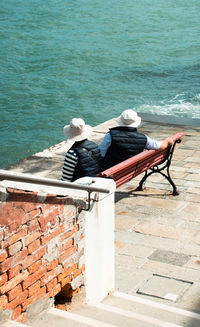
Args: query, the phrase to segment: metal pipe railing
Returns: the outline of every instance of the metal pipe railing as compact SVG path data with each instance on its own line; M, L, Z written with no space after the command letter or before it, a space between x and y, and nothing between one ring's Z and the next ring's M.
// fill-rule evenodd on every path
M102 188L95 187L88 185L78 184L63 181L39 177L41 178L31 176L27 174L18 174L20 173L14 174L13 172L9 172L4 170L0 170L0 181L5 180L7 180L19 182L28 183L40 185L51 186L57 187L74 189L86 191L90 193L94 192L105 193L110 193L110 190Z

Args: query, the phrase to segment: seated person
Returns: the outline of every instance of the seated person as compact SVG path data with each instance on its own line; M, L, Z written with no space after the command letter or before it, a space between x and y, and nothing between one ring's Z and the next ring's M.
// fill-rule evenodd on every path
M97 175L100 171L100 160L101 156L100 151L97 144L87 139L92 133L92 127L85 124L84 120L80 118L75 118L71 120L70 125L66 125L63 130L64 134L67 139L66 145L71 148L67 152L65 157L64 164L62 170L62 175L61 180L71 182L79 178L83 177L88 176L92 177Z
M131 109L126 109L128 110L123 111L118 120L119 126L110 129L99 146L100 151L102 156L101 165L101 171L105 170L141 152L145 149L153 149L157 150L159 149L163 149L168 146L173 144L172 138L167 138L162 141L158 141L138 132L137 129L141 122L141 118L137 114L136 112Z

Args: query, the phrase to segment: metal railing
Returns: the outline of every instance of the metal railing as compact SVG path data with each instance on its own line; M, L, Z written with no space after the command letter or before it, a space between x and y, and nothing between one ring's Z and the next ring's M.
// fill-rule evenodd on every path
M51 179L47 178L39 177L34 177L27 174L25 174L15 173L3 170L0 170L0 181L7 180L18 182L34 184L39 185L49 186L56 187L66 188L80 190L89 192L88 193L88 207L86 210L90 209L91 196L90 196L92 192L103 193L110 193L110 189L99 188L91 185L96 181L91 181L91 183L85 184L74 183Z

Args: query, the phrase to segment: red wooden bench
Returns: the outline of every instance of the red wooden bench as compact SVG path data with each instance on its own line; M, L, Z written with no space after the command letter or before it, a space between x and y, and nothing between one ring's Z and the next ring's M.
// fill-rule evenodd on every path
M174 144L163 150L146 150L106 170L97 175L99 177L108 178L112 178L115 182L117 188L145 171L145 174L139 183L137 190L140 191L143 189L143 184L150 175L154 173L159 173L167 179L173 188L173 195L177 195L179 194L175 185L171 178L169 171L170 166L172 158L176 143L180 143L181 139L184 135L184 133L178 133L172 136L173 141L174 139ZM166 172L163 171L166 169Z

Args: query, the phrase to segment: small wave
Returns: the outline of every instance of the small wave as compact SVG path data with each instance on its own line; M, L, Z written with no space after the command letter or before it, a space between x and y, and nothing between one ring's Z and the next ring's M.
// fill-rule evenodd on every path
M189 118L200 119L200 94L197 94L190 102L183 99L180 99L180 95L178 95L172 99L161 103L157 105L153 104L146 104L139 106L137 110L140 112L144 112L149 113L160 115L170 115Z

